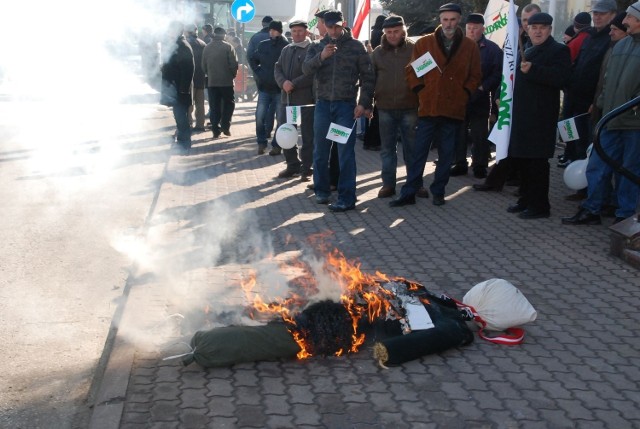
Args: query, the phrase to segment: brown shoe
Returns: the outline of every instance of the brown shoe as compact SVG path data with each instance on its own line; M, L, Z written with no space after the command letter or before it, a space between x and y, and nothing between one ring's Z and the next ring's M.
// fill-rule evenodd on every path
M422 187L417 191L416 196L420 198L429 198L429 194L427 189L423 187Z
M396 194L395 188L391 186L383 186L379 191L377 197L380 198L387 198L392 196Z

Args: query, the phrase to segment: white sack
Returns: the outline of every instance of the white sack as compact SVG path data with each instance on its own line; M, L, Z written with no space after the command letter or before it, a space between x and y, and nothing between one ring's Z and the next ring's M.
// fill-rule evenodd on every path
M537 312L522 293L514 286L506 280L494 278L480 283L471 288L463 298L463 303L474 308L482 319L487 323L486 330L503 331L508 328L522 325L535 320L537 316Z

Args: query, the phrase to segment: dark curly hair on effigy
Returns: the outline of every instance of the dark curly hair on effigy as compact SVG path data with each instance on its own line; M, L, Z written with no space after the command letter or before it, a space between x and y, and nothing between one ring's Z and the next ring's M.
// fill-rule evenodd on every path
M324 356L333 355L340 350L344 353L348 352L351 346L353 328L351 317L343 304L334 302L329 300L325 300L311 305L295 317L296 326L290 326L290 328L296 331L303 337L309 348L307 352L315 356L321 355Z

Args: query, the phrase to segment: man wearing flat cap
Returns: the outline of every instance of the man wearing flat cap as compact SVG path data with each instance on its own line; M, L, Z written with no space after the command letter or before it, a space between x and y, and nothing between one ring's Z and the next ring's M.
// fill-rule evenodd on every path
M409 166L406 183L402 188L400 197L389 204L394 208L414 203L416 194L423 184L423 174L429 150L435 137L439 135L438 160L433 181L430 187L433 205L442 206L445 202L445 187L449 180L450 170L454 158L456 135L466 113L466 106L470 96L477 90L481 83L481 73L480 54L476 43L464 36L459 24L461 20L461 7L451 2L439 7L440 24L433 33L419 39L414 46L410 64L405 67L406 77L410 88L417 94L419 99L418 120L414 153ZM431 59L424 57L428 52L436 65L428 63ZM427 64L433 67L424 73Z
M401 135L403 156L405 164L409 166L415 140L415 128L417 121L417 112L418 102L417 95L408 87L404 74L404 68L410 61L414 46L414 42L407 38L407 32L403 18L399 16L389 16L382 22L382 31L381 44L375 48L371 56L374 70L376 74L376 83L374 97L378 112L381 144L380 156L382 165L381 174L383 185L378 194L378 198L386 198L396 194L397 148L397 136Z
M302 145L299 159L297 145L290 149L283 149L286 162L286 168L278 174L279 178L289 178L301 174L301 181L308 181L311 175L313 160L313 121L314 109L313 76L303 75L302 66L311 42L307 36L308 32L308 24L304 21L293 21L289 25L293 42L284 47L275 66L275 79L281 90L281 106L278 112L279 117L278 123L286 123L286 106L301 106L300 111Z
M593 27L587 30L588 35L584 40L581 46L577 57L574 62L572 74L565 92L562 116L565 120L588 112L594 97L601 67L605 54L610 45L611 39L610 34L610 23L616 16L617 5L615 0L597 0L594 4L592 10ZM586 151L591 139L593 130L590 125L589 116L583 116L575 121L579 139L567 142L564 154L557 166L563 168L573 161L586 158ZM578 193L577 198L584 199L584 193Z
M516 213L524 220L550 217L549 190L549 158L554 157L560 101L560 92L570 78L571 64L569 48L565 45L555 41L551 35L553 18L547 13L541 12L531 16L528 21L528 34L532 46L526 49L523 58L518 58L513 95L512 125L508 155L521 174L520 199L506 210L510 213Z
M472 166L473 173L476 178L487 178L487 170L490 153L490 148L488 139L489 131L489 117L491 113L492 98L498 90L501 81L503 56L502 50L493 42L484 37L484 18L482 14L472 13L467 18L465 28L467 37L476 43L480 51L482 78L480 86L470 97L467 107L465 119L458 135L455 158L451 171L452 176L467 174L468 169L467 156L467 149L469 145L469 139L471 144Z
M617 42L612 51L605 71L603 90L597 101L598 107L606 114L621 105L640 95L640 80L637 75L640 68L640 2L635 2L628 7L622 25L626 26L628 36ZM637 106L613 118L601 132L600 143L605 153L617 163L635 175L640 177L640 113ZM588 185L588 195L577 214L572 217L562 219L562 224L583 225L595 225L601 223L600 213L607 199L607 191L613 172L611 166L604 162L597 151L593 151L589 159L586 172ZM615 223L635 215L640 196L640 188L625 176L621 174L615 190L618 206L615 212Z
M264 154L268 144L268 140L273 124L273 119L280 107L280 89L275 79L274 73L275 65L282 50L290 43L283 35L283 22L274 20L269 23L269 31L270 39L260 42L249 63L257 83L258 93L258 100L255 113L256 123L256 133L258 148L258 154ZM268 155L275 156L282 154L282 150L277 144L275 134L271 142L272 148Z
M331 10L323 14L327 33L314 51L309 51L303 64L303 72L307 75L313 75L317 86L316 103L314 118L314 166L313 171L316 200L317 204L328 204L330 195L329 162L331 143L326 137L332 123L351 129L347 142L337 144L340 169L337 201L329 206L329 211L342 212L355 209L356 199L356 182L355 133L353 129L356 119L364 115L369 115L371 110L375 78L370 58L362 43L352 37L351 32L345 25L342 13L337 10Z

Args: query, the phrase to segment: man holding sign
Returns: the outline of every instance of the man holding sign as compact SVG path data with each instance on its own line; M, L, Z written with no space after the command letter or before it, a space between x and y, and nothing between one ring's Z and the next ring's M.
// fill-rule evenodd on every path
M375 77L370 58L362 43L351 36L351 31L345 27L342 12L335 10L330 10L323 15L327 33L316 49L309 51L303 65L304 75L314 75L317 88L317 97L314 118L314 188L317 204L328 204L330 193L329 168L329 159L332 141L337 142L340 171L337 202L328 206L330 210L336 212L344 212L355 208L356 197L355 192L356 184L355 134L353 130L356 119L370 113L375 82ZM360 89L359 101L355 101Z
M476 43L464 35L459 25L462 11L458 4L448 3L439 8L440 25L435 32L418 40L414 46L411 62L405 69L409 86L419 97L418 121L414 153L408 167L407 180L401 191L401 196L389 204L394 208L415 203L416 192L422 187L424 170L429 150L435 136L439 136L438 159L433 182L430 187L433 198L433 204L439 206L444 204L445 187L448 182L455 151L456 134L465 116L468 97L477 90L481 83L482 75L479 49Z
M281 89L281 105L278 115L278 123L290 123L301 125L302 137L302 146L299 160L297 145L290 149L285 149L284 154L287 166L285 170L281 171L277 177L288 178L301 173L302 181L309 181L313 159L313 118L314 114L313 83L313 76L305 76L302 71L302 66L311 42L307 37L307 21L294 21L289 24L293 41L283 49L278 60L275 65L275 78L278 85Z

